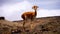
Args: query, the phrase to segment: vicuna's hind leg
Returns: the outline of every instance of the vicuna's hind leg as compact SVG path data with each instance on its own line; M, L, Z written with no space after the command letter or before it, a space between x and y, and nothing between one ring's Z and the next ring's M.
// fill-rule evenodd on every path
M27 17L25 15L25 19L22 21L24 21L23 24L23 29L25 32L25 24L27 21Z

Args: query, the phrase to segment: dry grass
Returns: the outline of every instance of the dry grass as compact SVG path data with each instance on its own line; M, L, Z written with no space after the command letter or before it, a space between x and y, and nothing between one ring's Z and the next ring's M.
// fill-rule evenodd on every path
M31 22L32 21L27 21L24 26L25 28L25 29L24 31L23 25L23 21L20 21L12 22L4 20L0 20L0 34L17 34L15 33L20 34L60 34L60 17L56 16L58 17L50 17L42 18L38 18Z

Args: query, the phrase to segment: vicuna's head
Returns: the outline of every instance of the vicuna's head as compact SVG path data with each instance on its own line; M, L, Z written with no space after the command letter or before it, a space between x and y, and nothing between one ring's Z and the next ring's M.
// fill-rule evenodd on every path
M32 9L37 10L38 6L33 6Z

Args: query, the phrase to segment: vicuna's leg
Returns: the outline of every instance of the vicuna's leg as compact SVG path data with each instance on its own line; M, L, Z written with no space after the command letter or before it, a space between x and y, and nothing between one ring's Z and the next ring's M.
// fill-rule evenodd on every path
M25 21L24 19L23 26L23 30L25 30L24 24L25 26Z
M23 29L25 32L25 24L27 20L27 19L26 15L23 23Z
M35 17L33 15L31 18L31 21L34 21L35 19Z

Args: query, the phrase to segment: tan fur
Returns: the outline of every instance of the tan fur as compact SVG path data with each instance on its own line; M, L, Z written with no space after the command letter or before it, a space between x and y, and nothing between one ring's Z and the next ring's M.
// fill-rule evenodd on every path
M24 19L22 20L31 19L32 19L36 17L35 14L35 12L27 12L23 13L21 17ZM38 6L33 6L32 9L36 10Z

